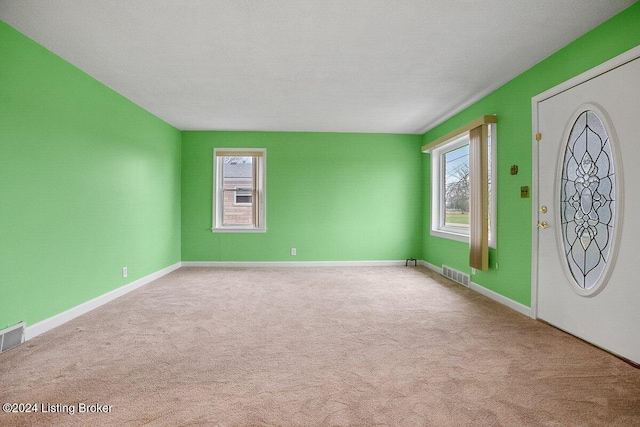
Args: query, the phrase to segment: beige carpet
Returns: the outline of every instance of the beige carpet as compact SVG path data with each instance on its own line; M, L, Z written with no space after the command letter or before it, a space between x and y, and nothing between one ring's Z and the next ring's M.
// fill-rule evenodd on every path
M0 426L72 425L335 426L543 426L640 425L640 371L596 348L540 322L536 322L421 267L342 268L222 269L184 268L1 355L0 353L0 402L36 403L39 413L0 415ZM91 404L110 405L110 413L79 413L82 404ZM43 409L65 410L61 413L41 413Z

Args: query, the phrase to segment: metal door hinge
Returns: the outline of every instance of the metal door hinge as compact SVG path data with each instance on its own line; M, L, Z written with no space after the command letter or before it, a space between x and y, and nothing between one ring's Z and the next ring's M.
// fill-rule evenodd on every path
M540 133L536 133L535 137L536 141L540 141L542 138L542 134Z

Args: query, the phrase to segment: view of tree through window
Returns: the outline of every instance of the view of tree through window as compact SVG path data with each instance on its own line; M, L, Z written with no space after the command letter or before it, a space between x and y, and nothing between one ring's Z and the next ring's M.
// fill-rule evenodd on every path
M444 174L445 216L445 226L449 227L469 229L470 188L469 181L469 146L465 145L448 152L444 154Z
M474 171L470 156L470 142L469 133L465 131L436 146L431 149L432 206L431 219L431 234L441 237L461 241L468 241L471 228L471 215L470 211L473 197L483 197L485 190L481 188L485 179L487 184L487 203L488 235L489 245L495 249L496 239L495 226L496 222L495 215L496 182L495 175L495 159L496 138L495 123L486 128L486 140L482 142L485 146L478 146L479 150L477 154L481 162L486 161L486 173L482 167ZM477 195L472 187L472 180L480 180L477 186Z

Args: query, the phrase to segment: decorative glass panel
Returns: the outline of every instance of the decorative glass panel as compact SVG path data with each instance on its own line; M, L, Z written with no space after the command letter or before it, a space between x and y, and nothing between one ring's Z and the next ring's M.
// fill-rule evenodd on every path
M609 137L601 118L593 111L588 110L581 113L573 125L564 154L560 194L561 229L565 254L568 265L577 286L588 291L598 284L608 263L615 224L615 176L613 157Z

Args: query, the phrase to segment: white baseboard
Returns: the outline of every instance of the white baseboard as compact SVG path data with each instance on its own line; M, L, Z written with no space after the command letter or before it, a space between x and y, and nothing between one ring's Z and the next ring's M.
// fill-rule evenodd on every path
M491 290L473 282L472 281L469 288L485 296L510 308L526 316L531 317L531 308L524 305Z
M487 297L512 309L520 313L529 317L532 317L532 313L531 308L524 305L491 290L473 282L471 282L469 288ZM436 266L425 261L419 261L419 265L424 266L442 275L442 268Z
M418 260L418 264L422 266L426 267L436 272L441 275L443 274L443 271L441 267L438 267L434 265L423 260L419 261Z
M182 261L182 267L343 267L362 266L366 267L377 266L404 266L407 260L389 260L387 261L272 261L259 262L245 261Z
M189 261L179 262L93 299L56 315L27 327L25 331L25 341L29 340L109 302L164 276L182 267L347 267L404 266L407 260L389 260L385 261L297 261L256 262L198 261ZM519 303L472 282L469 288L522 314L531 317L531 309ZM423 260L418 260L417 264L428 268L442 275L442 269Z
M25 330L25 341L33 338L45 332L63 324L77 317L103 305L115 299L158 279L181 267L181 263L179 262L114 290L58 314L29 326Z

